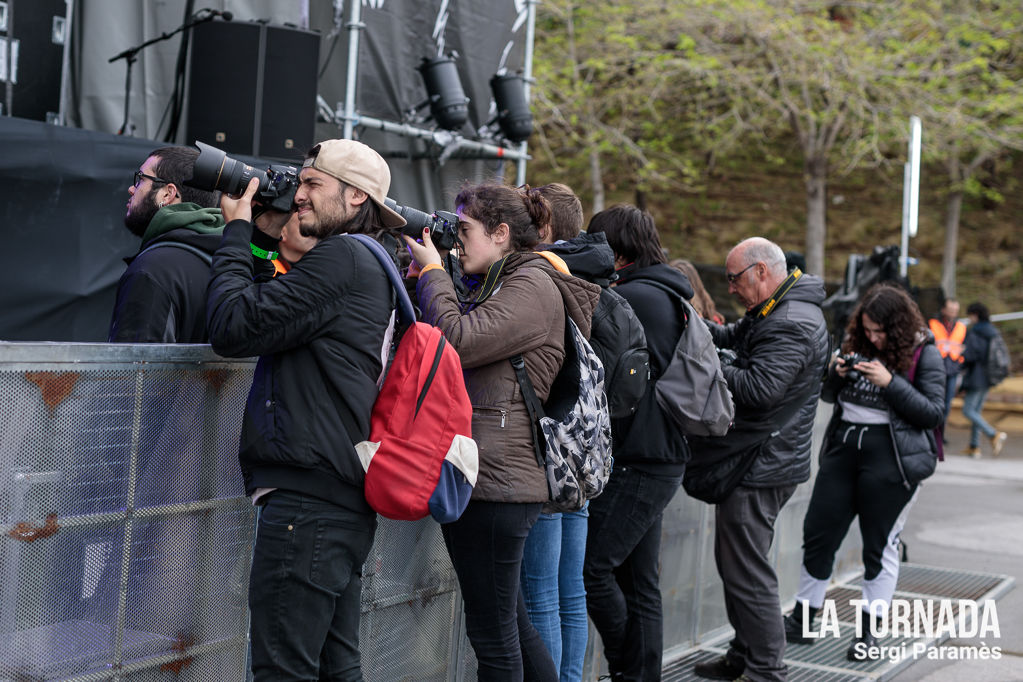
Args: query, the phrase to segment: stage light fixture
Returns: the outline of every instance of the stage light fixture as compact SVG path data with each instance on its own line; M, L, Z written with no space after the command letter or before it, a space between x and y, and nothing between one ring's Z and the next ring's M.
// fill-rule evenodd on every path
M428 95L428 100L432 117L442 129L457 130L464 125L468 117L468 99L465 95L454 60L456 55L424 58L418 69L423 79Z
M512 74L495 74L490 81L490 85L497 108L497 119L502 133L507 140L517 143L527 140L533 132L532 115L525 97L524 82L521 76Z

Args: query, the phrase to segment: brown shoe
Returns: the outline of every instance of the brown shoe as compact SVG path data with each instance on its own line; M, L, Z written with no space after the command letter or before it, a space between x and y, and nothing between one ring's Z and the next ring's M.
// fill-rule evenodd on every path
M968 447L962 450L961 454L969 456L973 458L981 458L981 452L979 447Z
M1002 450L1007 439L1007 432L998 432L991 438L992 450L992 454L994 457L998 457L1002 451Z

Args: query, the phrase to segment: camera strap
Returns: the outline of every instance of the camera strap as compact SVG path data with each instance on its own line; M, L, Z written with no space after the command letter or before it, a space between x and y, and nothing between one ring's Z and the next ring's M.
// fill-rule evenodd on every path
M759 318L765 318L773 311L776 306L803 274L798 267L793 270L772 295L762 306L757 316Z
M502 270L508 256L506 256L491 265L475 299L472 302L471 307L475 307L481 304L493 294L497 285Z

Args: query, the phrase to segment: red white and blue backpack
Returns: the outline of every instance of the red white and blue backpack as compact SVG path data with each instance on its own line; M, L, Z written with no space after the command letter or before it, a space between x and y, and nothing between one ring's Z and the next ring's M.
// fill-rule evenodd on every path
M437 328L415 320L414 309L392 258L380 244L368 235L351 235L367 246L384 268L397 295L397 313L400 324L406 327L398 342L372 411L369 439L355 445L365 471L365 498L375 511L385 517L398 520L418 520L430 514L438 523L449 523L458 519L468 503L478 475L478 448L471 436L472 409L465 386L459 356Z

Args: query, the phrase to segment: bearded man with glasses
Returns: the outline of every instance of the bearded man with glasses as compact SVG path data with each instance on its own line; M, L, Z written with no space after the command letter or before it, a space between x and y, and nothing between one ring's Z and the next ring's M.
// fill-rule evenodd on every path
M108 337L109 342L142 343L204 343L208 341L205 316L206 289L212 255L219 244L224 224L218 204L218 194L185 186L184 182L191 178L198 150L188 147L163 147L152 152L136 172L128 189L129 197L124 222L129 231L142 239L139 252L126 260L128 267L120 279Z

